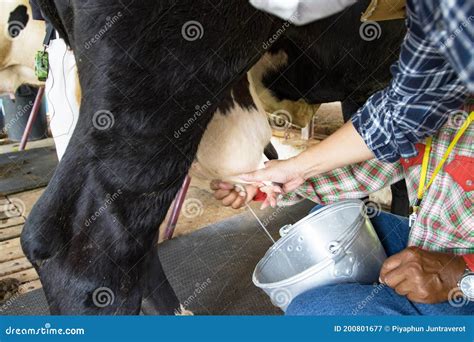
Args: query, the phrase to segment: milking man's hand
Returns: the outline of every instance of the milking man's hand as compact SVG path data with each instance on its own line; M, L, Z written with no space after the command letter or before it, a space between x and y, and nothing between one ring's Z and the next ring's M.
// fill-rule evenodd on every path
M240 191L232 184L218 180L213 180L210 185L211 189L214 190L214 196L217 200L221 201L223 205L227 207L231 207L234 209L240 209L253 199L257 193L259 187L252 185L244 185L246 191Z
M319 144L309 148L297 156L287 160L277 161L270 161L265 164L265 168L257 171L241 175L240 177L243 181L248 182L261 183L267 181L283 184L283 192L290 192L294 190L303 183L307 179L338 168L372 159L375 157L373 153L367 146L362 138L356 130L351 122L348 122L337 131Z

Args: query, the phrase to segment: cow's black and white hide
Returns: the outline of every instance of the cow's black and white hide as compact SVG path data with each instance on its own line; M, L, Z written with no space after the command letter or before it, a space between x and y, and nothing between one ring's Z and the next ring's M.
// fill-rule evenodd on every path
M266 113L246 75L234 86L228 97L222 101L202 137L196 157L196 161L191 169L191 175L208 180L219 179L229 182L242 183L238 175L264 167L264 161L268 160L265 156L265 149L270 143L272 132Z
M32 15L30 6L27 0L0 1L0 94L14 94L18 87L24 84L37 85L43 85L43 82L39 82L35 75L34 66L34 56L36 51L43 48L42 43L45 32L45 22L32 20Z
M357 38L353 32L347 32L347 27L335 24L317 43L312 44L307 40L311 33L304 34L300 31L291 31L272 46L269 51L251 70L251 74L257 84L258 96L276 111L279 104L289 112L293 123L303 127L307 125L312 117L306 112L300 113L301 103L316 104L341 101L344 121L348 121L373 93L387 86L391 78L390 65L398 58L400 46L405 33L405 28L401 19L385 23L382 30L384 38L379 40L375 50L367 50L367 46L356 43L335 44L332 42L345 33L356 42ZM408 216L409 208L408 196L405 179L392 185L392 213L402 216Z
M22 246L28 258L38 270L51 310L55 314L138 314L142 300L158 314L172 314L180 308L179 302L165 275L156 250L157 230L193 161L203 134L214 113L218 111L223 115L234 105L238 83L245 79L246 72L265 54L264 44L284 27L286 32L301 32L308 47L317 43L324 32L334 32L331 44L370 51L378 46L378 42L362 41L358 35L359 19L369 1L362 1L343 13L300 29L285 26L282 21L254 9L247 1L124 0L119 2L104 0L40 0L42 9L75 52L82 91L80 118L66 152L46 190L31 212L22 234ZM338 61L329 48L329 55L318 55L313 58L337 66ZM192 23L197 29L197 36L190 36L186 29ZM378 68L377 58L373 57L370 68ZM250 103L242 113L254 111ZM388 59L384 50L378 62ZM207 108L196 116L196 107Z

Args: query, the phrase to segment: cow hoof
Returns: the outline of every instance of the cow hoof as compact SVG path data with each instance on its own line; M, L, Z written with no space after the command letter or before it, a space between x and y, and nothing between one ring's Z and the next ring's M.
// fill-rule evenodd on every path
M192 311L188 310L181 304L179 309L176 310L175 313L176 316L192 316L194 315Z

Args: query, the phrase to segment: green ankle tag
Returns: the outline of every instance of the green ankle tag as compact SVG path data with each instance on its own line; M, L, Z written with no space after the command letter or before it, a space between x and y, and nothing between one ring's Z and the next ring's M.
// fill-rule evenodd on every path
M49 69L49 59L48 52L44 51L37 51L35 55L35 73L39 81L45 82L48 77Z

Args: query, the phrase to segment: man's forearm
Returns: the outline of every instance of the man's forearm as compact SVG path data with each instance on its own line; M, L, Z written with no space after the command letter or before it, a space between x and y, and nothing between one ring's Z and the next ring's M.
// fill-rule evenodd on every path
M337 131L319 144L308 149L296 157L296 162L303 167L304 179L307 179L338 168L372 159L375 157L373 153L367 146L362 138L353 126L352 122L348 122Z

